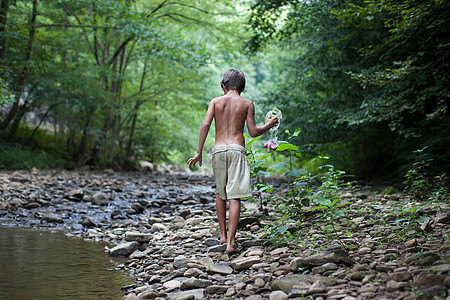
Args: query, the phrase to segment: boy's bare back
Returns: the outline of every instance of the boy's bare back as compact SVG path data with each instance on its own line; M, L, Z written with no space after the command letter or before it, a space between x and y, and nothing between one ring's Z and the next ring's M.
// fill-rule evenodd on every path
M225 95L212 100L212 107L214 111L215 125L215 145L222 145L237 144L245 147L245 140L243 134L245 122L248 118L249 113L253 115L254 106L252 102L231 91Z

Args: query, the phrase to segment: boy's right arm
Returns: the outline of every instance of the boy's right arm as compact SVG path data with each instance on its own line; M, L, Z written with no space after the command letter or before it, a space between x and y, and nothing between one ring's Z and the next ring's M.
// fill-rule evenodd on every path
M195 169L195 165L198 161L200 166L202 166L202 153L204 144L210 128L212 121L214 117L214 104L213 100L212 100L209 105L205 118L200 128L199 140L198 144L197 151L194 157L189 159L188 162L189 168L194 167Z
M247 121L246 119L248 131L250 136L253 138L261 135L273 127L278 123L278 118L268 119L268 121L265 125L261 127L257 127L254 115L255 111L254 105L251 101L251 103L248 108L247 117Z

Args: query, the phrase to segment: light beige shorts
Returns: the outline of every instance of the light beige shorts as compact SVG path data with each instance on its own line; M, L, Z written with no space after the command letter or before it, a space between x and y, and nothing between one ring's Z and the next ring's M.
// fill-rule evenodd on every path
M250 180L250 167L246 155L246 151L243 146L235 144L228 145L220 145L212 148L212 166L214 174L216 180L217 192L222 200L242 198L247 197L251 197L252 195Z

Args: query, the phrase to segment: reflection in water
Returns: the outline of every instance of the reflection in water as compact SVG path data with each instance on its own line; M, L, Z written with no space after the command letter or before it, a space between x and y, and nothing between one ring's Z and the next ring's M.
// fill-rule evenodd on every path
M39 231L21 228L4 227L0 226L0 299L121 299L123 295L120 288L134 282L132 278L123 273L114 270L114 265L100 244L66 236L61 232L56 232Z

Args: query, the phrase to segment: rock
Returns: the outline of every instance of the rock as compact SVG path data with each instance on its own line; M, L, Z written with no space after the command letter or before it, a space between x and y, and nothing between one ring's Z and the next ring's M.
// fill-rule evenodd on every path
M265 281L261 278L256 278L253 285L258 288L261 288L265 286Z
M167 294L167 298L170 299L174 299L178 300L185 299L205 299L203 295L205 290L203 289L191 289L193 290L184 291L169 293ZM190 298L185 298L187 297L192 297Z
M198 277L203 274L204 274L200 269L196 268L190 268L182 275L185 277Z
M107 205L109 202L109 198L105 193L99 192L97 193L95 193L91 198L91 202L96 205Z
M167 227L164 225L160 223L154 223L151 228L150 231L153 232L163 232L167 231Z
M334 263L327 263L321 266L317 267L316 267L312 269L312 272L318 274L322 274L328 271L333 271L338 269L338 266Z
M205 244L208 246L213 246L220 245L220 241L218 239L214 238L209 238L205 240Z
M317 280L311 285L308 291L309 295L310 294L322 293L325 292L326 288L325 284L320 280Z
M322 265L328 263L339 263L339 259L337 255L334 253L327 253L325 254L318 254L307 257L301 257L295 258L291 261L290 266L290 267L293 272L297 272L300 268L309 268L313 266Z
M366 254L371 253L372 249L368 247L363 247L357 251L358 256L359 255L363 255Z
M406 281L410 279L411 279L412 275L411 272L405 271L403 272L396 272L392 273L389 275L388 280L393 280L398 282L402 281Z
M367 271L356 271L348 274L347 277L351 280L358 281L362 281L365 277L367 275Z
M139 247L139 243L135 241L131 241L131 242L122 243L114 247L109 250L109 254L112 256L126 257L133 253Z
M42 216L42 220L44 220L51 223L62 223L64 222L60 215L51 212L47 212Z
M76 189L68 192L64 197L65 198L69 200L79 202L83 200L85 194L83 190L81 189Z
M205 292L207 294L221 294L226 293L227 289L228 291L228 286L220 285L213 285L206 287Z
M239 258L233 261L232 261L231 265L233 269L237 270L241 270L250 268L252 265L263 262L262 261L262 259L258 256L248 256L250 257Z
M418 254L413 254L412 256L405 259L404 262L408 264L414 263L415 264L424 266L433 264L436 261L440 259L440 257L437 253L430 251L425 251L427 252L416 253Z
M142 204L136 202L131 205L131 210L133 210L137 213L139 214L144 212L145 208L145 207L141 205Z
M394 292L398 290L404 289L404 288L409 286L409 284L405 282L398 282L394 280L390 280L389 282L388 280L386 287L386 291L390 292Z
M226 244L219 244L208 248L208 252L224 252L226 249Z
M420 273L422 274L418 274L413 277L413 282L416 287L423 288L430 288L436 285L443 286L446 278L446 276L442 275L434 274Z
M288 294L294 286L299 285L303 285L308 284L310 285L319 280L326 286L335 285L336 279L319 275L301 275L296 274L292 275L288 275L285 277L276 279L272 282L271 289L274 290L281 290Z
M125 240L128 241L136 241L142 243L147 243L152 239L152 235L149 233L143 233L135 231L126 231L125 234Z
M173 290L179 288L181 286L181 282L177 280L169 280L171 281L164 282L163 285L166 289Z
M180 255L174 259L173 264L174 268L182 268L186 267L189 261L184 255Z
M417 240L418 239L414 238L410 240L409 240L403 244L408 248L417 246L418 242L417 244Z
M269 296L269 300L286 300L288 299L288 295L285 292L281 291L272 291Z
M446 273L450 273L450 264L442 264L440 265L436 265L431 267L430 270L433 273L441 274Z
M208 273L215 274L222 274L227 275L232 274L233 270L230 266L224 264L219 263L215 264L206 266L206 271L207 269Z
M183 290L190 289L194 289L207 287L213 284L214 283L210 280L201 279L193 278L188 278L182 282L180 288Z

